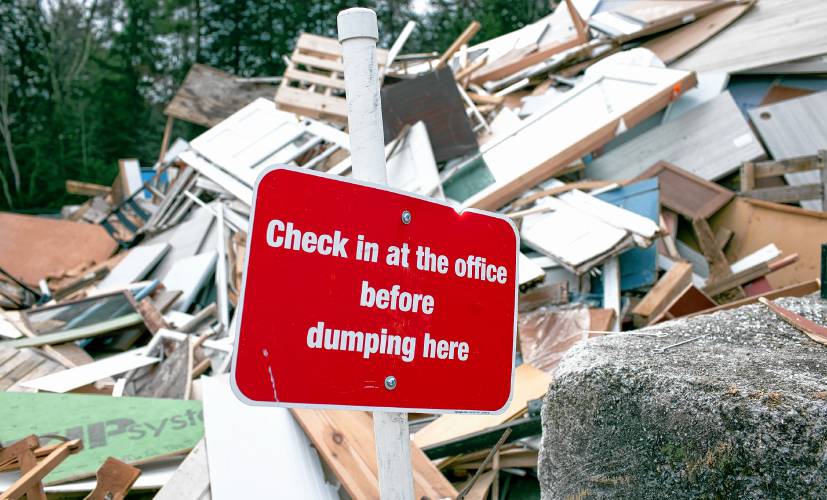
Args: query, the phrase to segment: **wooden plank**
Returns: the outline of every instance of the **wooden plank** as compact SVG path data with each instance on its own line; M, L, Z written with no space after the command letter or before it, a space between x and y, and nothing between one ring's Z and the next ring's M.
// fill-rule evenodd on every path
M693 22L646 42L643 46L656 54L664 63L669 64L704 43L744 15L747 11L755 5L756 0L748 0L742 4L728 6L704 16L702 22Z
M322 120L327 120L344 124L347 117L347 108L346 101L343 97L329 96L284 85L280 87L276 95L276 103L279 109Z
M117 287L124 287L132 283L142 280L164 257L169 251L171 247L168 243L159 243L157 244L142 244L135 247L128 251L125 258L119 262L97 286L99 289L109 289Z
M721 250L724 251L734 235L734 231L728 228L721 226L715 230L715 238L716 242Z
M204 405L206 458L209 465L209 488L214 498L266 498L273 494L273 485L278 485L280 497L337 500L336 488L326 483L321 463L309 440L286 408L252 406L241 402L233 393L227 376L201 378Z
M321 74L301 70L289 67L285 70L284 77L286 78L337 89L344 90L344 80L340 78L336 78Z
M501 424L517 415L525 409L529 400L537 399L545 394L551 381L551 377L547 374L528 364L524 363L516 368L512 400L504 412L499 415L469 415L453 414L443 415L414 434L413 442L422 447L428 446Z
M717 71L731 73L827 53L827 40L822 29L827 23L827 13L821 0L761 0L735 23L684 57L674 62L673 66L703 72Z
M14 439L33 434L40 435L55 434L83 440L84 449L63 463L46 478L45 485L49 485L93 476L105 459L111 456L134 465L155 461L161 458L186 453L204 436L200 402L163 399L105 397L96 395L23 393L0 392L0 408L9 409L0 420L0 434L5 439ZM42 437L42 445L50 444Z
M211 500L210 480L205 439L201 439L180 465L171 478L162 487L155 496L153 500Z
M778 305L764 297L759 297L758 301L770 308L775 313L786 322L812 339L820 344L827 345L827 328L816 323L798 314L788 310Z
M126 315L87 326L51 333L39 335L29 338L24 338L12 340L0 343L0 346L4 346L17 348L26 347L37 347L54 344L59 344L103 335L144 323L139 313L131 313Z
M731 302L706 309L690 314L690 316L694 316L704 314L711 314L719 311L731 309L755 303L761 298L774 299L784 297L801 297L816 292L820 290L820 281L816 279L802 283L792 285L760 294L760 295L751 296Z
M466 28L452 43L441 56L434 67L437 69L444 67L453 55L459 50L461 46L468 43L481 28L481 24L474 19Z
M491 489L492 484L496 478L497 472L492 470L484 472L480 475L464 497L464 500L485 500L489 490Z
M756 162L753 167L754 171L754 178L765 178L779 176L794 173L821 169L824 166L818 155L809 155L805 156L780 160L761 162Z
M692 223L695 234L702 252L709 265L710 270L709 277L709 281L716 281L721 280L731 275L731 269L726 257L717 244L715 237L709 225L705 219L701 218L692 219Z
M589 75L552 107L533 114L521 123L519 127L490 140L483 145L480 155L469 159L465 164L471 164L481 157L495 182L463 201L463 206L487 209L497 209L540 182L554 176L574 161L598 148L614 138L622 121L629 128L650 116L674 99L676 89L683 91L695 85L694 74L667 69L635 66L612 65L601 72ZM547 130L557 130L560 132L549 137ZM590 120L581 120L585 113L590 116Z
M692 276L692 266L687 262L677 262L672 268L663 275L654 286L634 308L631 313L641 318L646 322L658 316L676 297L682 293L687 286L691 284Z
M179 290L183 293L171 308L179 311L186 312L195 300L196 296L205 285L215 269L217 258L217 252L212 251L179 260L174 263L170 270L162 280L162 284L169 290Z
M657 177L659 182L660 200L663 206L689 219L702 218L708 218L729 202L735 194L731 191L667 162L662 161L657 163L640 175L638 179Z
M93 197L94 196L108 196L111 192L112 188L109 186L73 180L66 180L65 185L66 191L70 194L80 195Z
M272 99L276 87L270 84L237 82L234 75L205 65L196 63L192 65L181 85L163 112L169 116L207 127L212 127L256 99L261 98Z
M77 446L77 442L70 441L62 444L45 458L32 467L26 472L6 490L0 494L0 500L9 500L18 498L30 491L33 488L37 487L49 473L61 464L69 455L73 446Z
M781 203L796 202L804 200L819 200L820 205L823 195L823 187L820 182L819 184L810 184L762 188L740 193L743 196L756 199Z
M715 280L709 280L703 290L707 294L713 297L732 289L750 282L771 272L769 265L765 262L763 262L723 278Z
M372 420L366 412L299 409L291 409L293 414L322 457L352 498L379 498L377 463ZM456 498L457 492L450 483L415 444L411 442L411 456L414 478L414 498Z
M96 473L97 483L94 489L84 500L124 500L127 494L130 490L135 482L141 474L141 470L118 460L110 456Z
M147 356L142 353L127 352L96 361L88 364L54 373L35 379L24 381L20 385L45 392L64 393L109 377L158 362L160 358Z
M710 297L693 284L691 284L669 304L664 309L663 313L659 317L653 318L650 324L659 322L662 319L671 319L686 316L718 305Z
M631 178L639 175L659 161L668 162L705 180L716 180L738 169L742 163L763 157L765 153L760 143L729 92L724 90L720 95L685 112L673 120L656 127L626 142L596 159L586 167L586 175L595 179L618 179Z

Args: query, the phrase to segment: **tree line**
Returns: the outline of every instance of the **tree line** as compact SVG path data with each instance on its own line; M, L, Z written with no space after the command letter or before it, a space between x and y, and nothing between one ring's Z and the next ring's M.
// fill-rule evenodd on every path
M303 31L328 36L336 36L336 15L340 10L360 4L376 10L380 26L380 46L388 47L410 19L419 23L405 46L404 52L444 51L474 18L483 25L474 41L485 40L513 30L535 20L551 11L549 0L306 0L0 0L0 135L3 143L0 155L0 210L31 212L52 212L65 204L81 202L83 198L66 194L64 184L67 179L111 185L117 173L117 158L138 157L144 167L157 160L165 121L162 111L194 61L247 77L281 75L298 33ZM171 136L192 139L204 129L178 120Z

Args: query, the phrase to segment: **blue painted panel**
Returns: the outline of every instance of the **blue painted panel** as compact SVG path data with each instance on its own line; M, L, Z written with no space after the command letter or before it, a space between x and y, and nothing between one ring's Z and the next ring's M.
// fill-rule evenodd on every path
M599 194L597 198L650 219L657 224L659 220L659 190L657 178L652 178ZM656 244L646 248L636 248L625 251L619 256L621 279L621 291L627 291L653 285L657 278L657 253ZM592 291L602 293L602 278L592 278Z

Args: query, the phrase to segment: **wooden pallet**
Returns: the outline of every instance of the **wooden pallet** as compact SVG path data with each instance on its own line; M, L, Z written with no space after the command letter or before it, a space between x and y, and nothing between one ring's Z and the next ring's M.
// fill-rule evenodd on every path
M276 95L277 108L304 116L343 124L347 124L347 109L345 97L344 70L341 46L336 39L301 33ZM381 49L377 49L377 61L380 73L384 72L388 51Z

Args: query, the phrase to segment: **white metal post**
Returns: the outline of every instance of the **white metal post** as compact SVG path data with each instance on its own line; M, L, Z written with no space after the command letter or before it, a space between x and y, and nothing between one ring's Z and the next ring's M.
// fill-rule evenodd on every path
M379 82L380 78L376 57L376 43L378 39L378 30L376 16L372 10L364 8L352 8L340 12L337 18L338 37L343 49L344 71L353 176L357 178L381 184L387 184ZM412 500L414 494L409 432L407 414L399 412L373 412L380 495L383 500Z

